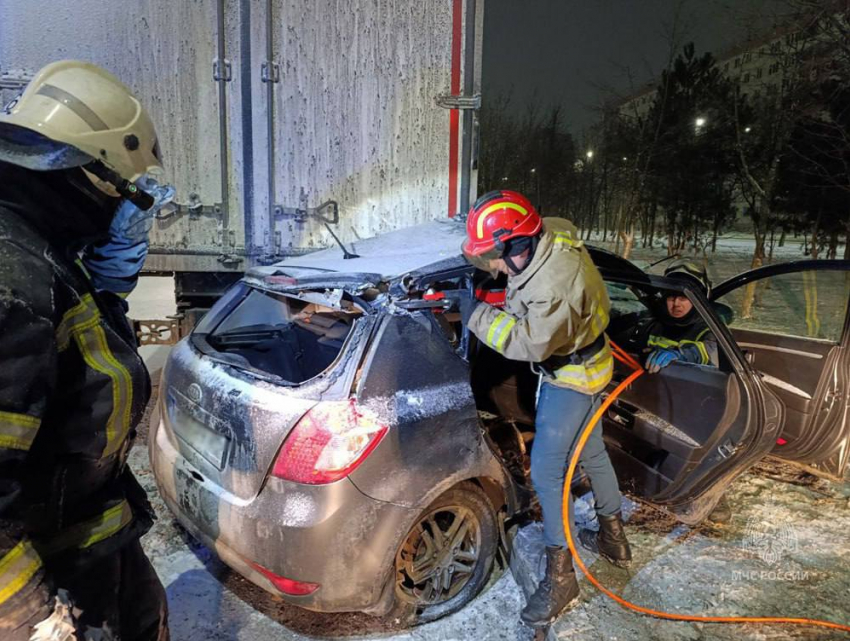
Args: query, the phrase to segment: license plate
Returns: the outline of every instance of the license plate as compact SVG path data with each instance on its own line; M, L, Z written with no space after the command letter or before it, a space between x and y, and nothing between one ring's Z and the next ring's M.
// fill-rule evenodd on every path
M202 485L193 477L191 473L180 466L176 466L174 470L176 495L177 501L182 510L191 517L194 522L202 514L201 493Z
M175 435L195 452L221 472L224 468L226 463L230 439L213 428L220 424L214 417L193 403L187 398L178 392L170 389L168 407L171 426Z

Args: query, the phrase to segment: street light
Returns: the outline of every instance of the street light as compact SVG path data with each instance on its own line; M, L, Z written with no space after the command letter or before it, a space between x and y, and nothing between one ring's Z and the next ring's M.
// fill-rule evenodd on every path
M540 176L537 172L536 168L532 168L529 172L533 175L536 175L537 180L536 181L536 206L539 212L541 207L540 200Z
M502 178L503 183L508 181L508 177L506 176Z
M593 150L588 150L586 154L586 156L588 159L592 159L594 154Z
M747 133L751 132L752 128L748 126L746 128L745 126L744 132Z
M697 129L698 129L702 127L707 123L706 118L702 117L697 117L695 120L695 125Z

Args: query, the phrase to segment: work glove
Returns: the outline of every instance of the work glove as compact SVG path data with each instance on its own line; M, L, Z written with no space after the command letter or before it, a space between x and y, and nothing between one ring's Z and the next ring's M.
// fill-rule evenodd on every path
M650 354L646 361L645 367L648 372L653 374L658 373L661 369L666 367L675 361L680 360L681 356L677 350L667 349L657 349Z
M30 641L75 641L81 638L80 631L77 626L74 614L74 608L67 591L60 589L55 599L53 610L48 617L34 626Z
M82 258L83 263L95 288L102 291L109 291L123 297L129 294L135 287L148 252L149 242L149 233L158 210L174 197L174 188L170 186L161 186L154 181L143 178L138 181L139 186L153 196L155 204L148 210L142 210L126 198L119 206L110 226L107 239L89 246L84 251Z

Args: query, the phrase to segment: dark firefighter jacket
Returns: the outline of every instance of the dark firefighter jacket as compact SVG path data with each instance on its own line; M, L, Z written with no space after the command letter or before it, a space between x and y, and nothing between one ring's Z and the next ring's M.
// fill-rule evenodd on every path
M501 310L486 304L479 304L468 321L470 330L482 341L509 359L533 362L551 362L593 345L603 334L609 322L610 303L604 281L571 222L558 218L544 218L544 231L531 262L521 273L508 279L505 307ZM552 375L545 378L553 384L591 395L602 391L611 380L613 372L613 358L607 339L602 337L600 348L577 364L563 359L549 369Z
M58 171L39 176L0 163L0 631L16 627L52 599L51 568L79 566L120 549L151 527L150 507L140 486L125 465L135 427L141 418L150 393L150 382L125 315L125 302L112 294L95 292L75 258L80 245L109 226L90 212L92 203L55 178Z
M689 320L681 324L675 324L661 321L654 317L648 318L638 325L637 331L633 340L636 347L644 353L648 354L657 349L672 349L677 351L680 355L679 361L700 364L718 366L718 349L715 336L694 309Z

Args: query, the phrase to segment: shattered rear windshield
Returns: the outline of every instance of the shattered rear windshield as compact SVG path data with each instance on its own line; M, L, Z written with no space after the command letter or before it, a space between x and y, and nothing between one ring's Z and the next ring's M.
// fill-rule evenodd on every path
M208 344L219 353L226 354L228 362L249 369L255 369L278 377L290 383L299 384L317 376L331 366L344 347L346 339L361 311L349 303L340 309L263 290L252 289L206 337Z

